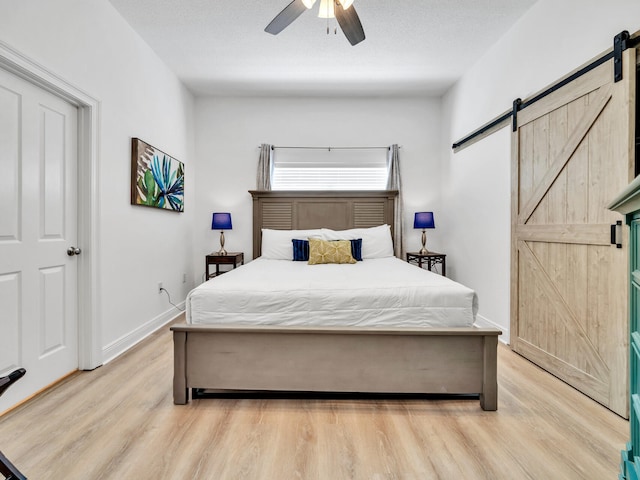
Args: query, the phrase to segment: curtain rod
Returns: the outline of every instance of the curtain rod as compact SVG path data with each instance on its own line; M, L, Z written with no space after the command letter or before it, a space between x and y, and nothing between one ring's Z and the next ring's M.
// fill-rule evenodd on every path
M271 149L302 149L325 150L329 151L334 150L346 150L357 149L361 150L376 149L390 149L390 146L360 146L340 147L326 146L328 147L308 146L272 146ZM402 148L400 145L398 148ZM257 148L261 148L260 146Z

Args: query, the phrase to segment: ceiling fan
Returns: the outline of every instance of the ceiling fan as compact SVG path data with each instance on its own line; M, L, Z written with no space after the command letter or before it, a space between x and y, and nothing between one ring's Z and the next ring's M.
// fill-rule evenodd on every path
M322 18L336 18L339 26L352 46L357 44L365 39L365 34L359 18L352 4L354 0L321 0L318 16ZM293 0L290 4L281 11L269 24L265 29L266 32L276 35L288 26L306 10L312 8L317 0Z

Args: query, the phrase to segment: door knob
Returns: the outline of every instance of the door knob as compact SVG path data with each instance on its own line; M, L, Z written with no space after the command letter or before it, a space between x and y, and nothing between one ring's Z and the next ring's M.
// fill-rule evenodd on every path
M73 256L81 254L81 249L76 247L72 247L74 246L68 248L67 253L69 256Z

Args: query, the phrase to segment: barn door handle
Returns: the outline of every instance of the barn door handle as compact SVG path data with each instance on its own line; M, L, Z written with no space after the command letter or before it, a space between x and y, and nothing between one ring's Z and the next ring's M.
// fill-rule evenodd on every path
M618 237L618 232L623 233L621 232L622 228L622 221L619 220L615 222L617 223L611 225L611 243L612 245L616 245L617 248L622 248L622 244L617 241Z

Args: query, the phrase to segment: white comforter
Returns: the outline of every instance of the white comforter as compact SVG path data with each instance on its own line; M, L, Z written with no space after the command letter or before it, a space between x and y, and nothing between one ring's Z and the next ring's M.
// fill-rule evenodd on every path
M305 262L258 259L206 282L191 291L187 298L187 322L194 324L317 326L410 327L468 327L474 323L477 310L477 296L473 290L440 275L424 270L393 257L369 259L350 265L309 265Z

